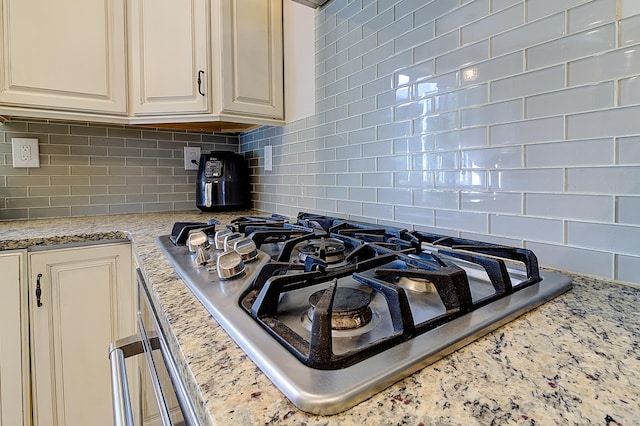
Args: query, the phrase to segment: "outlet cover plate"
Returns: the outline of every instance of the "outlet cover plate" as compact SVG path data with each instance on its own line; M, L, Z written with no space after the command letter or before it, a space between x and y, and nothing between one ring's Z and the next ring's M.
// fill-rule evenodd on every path
M272 145L268 145L264 147L264 156L265 160L264 165L264 170L267 171L272 171L273 169L273 152Z
M200 147L184 147L184 170L198 170L198 164L200 157L201 152ZM195 163L192 162L195 161Z
M13 168L36 168L40 167L39 154L38 139L34 138L12 138L12 150Z

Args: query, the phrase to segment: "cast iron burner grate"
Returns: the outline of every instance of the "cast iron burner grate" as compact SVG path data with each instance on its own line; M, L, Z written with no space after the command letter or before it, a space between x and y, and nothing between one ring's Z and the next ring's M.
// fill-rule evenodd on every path
M486 244L476 245L467 240L451 240L441 254L476 264L483 268L489 278L492 288L474 296L465 270L449 260L445 260L441 256L417 249L432 236L416 233L403 235L415 246L412 250L395 251L372 243L363 243L351 255L353 263L335 270L302 268L285 262L272 263L265 266L241 302L242 307L275 338L308 367L320 369L338 369L346 367L383 351L396 344L428 331L501 297L540 281L535 257L531 251ZM333 352L334 339L331 325L334 317L333 306L335 295L341 291L337 281L349 276L354 283L382 295L386 303L393 332L354 350L339 354ZM324 287L319 291L315 291L317 302L311 314L311 330L308 336L301 335L281 319L280 302L287 293L304 288L313 288ZM406 291L400 283L402 278L416 279L432 284L443 308L442 313L416 321ZM512 260L524 261L527 266L527 278L514 287L511 282L504 259L487 256L486 253L503 255ZM439 237L431 242L444 243Z

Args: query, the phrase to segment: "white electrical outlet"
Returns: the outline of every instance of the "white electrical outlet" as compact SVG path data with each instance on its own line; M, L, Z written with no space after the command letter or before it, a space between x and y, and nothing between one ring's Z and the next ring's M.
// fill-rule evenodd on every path
M40 167L39 156L38 139L28 138L12 138L12 148L13 168L35 168Z
M198 164L200 157L201 151L199 147L184 147L184 170L198 170Z
M265 171L272 171L273 169L273 152L272 145L268 145L264 147L264 156L265 160L264 167Z

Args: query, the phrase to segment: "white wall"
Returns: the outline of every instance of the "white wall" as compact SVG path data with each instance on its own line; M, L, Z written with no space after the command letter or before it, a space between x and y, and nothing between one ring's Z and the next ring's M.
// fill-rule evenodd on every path
M286 54L284 58L285 86L285 118L288 123L313 115L315 107L315 61L314 38L314 24L315 10L290 0L284 0L283 7L284 50Z

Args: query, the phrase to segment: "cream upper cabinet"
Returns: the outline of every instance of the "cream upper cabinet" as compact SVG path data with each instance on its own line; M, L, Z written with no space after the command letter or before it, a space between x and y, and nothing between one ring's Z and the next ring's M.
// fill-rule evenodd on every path
M110 343L135 332L135 306L131 246L127 243L122 243L39 251L29 253L29 300L31 339L31 359L33 419L35 425L61 425L70 426L99 425L112 426L113 422L108 348ZM130 384L136 382L136 378L130 378Z
M203 113L209 112L208 81L210 77L209 54L208 2L204 0L131 0L128 7L130 75L132 81L131 96L133 115Z
M6 252L0 254L0 271L2 271L0 306L0 426L31 425L29 385L28 318L26 289L27 289L25 253L21 252Z
M212 13L212 27L220 30L220 36L215 47L220 53L221 76L218 81L221 94L221 113L248 114L281 119L284 115L283 95L283 41L282 0L212 0L214 5Z
M17 107L55 109L123 115L127 113L125 16L124 0L58 0L54 1L36 0L2 0L0 10L2 26L0 30L0 104Z
M284 125L284 105L282 0L55 0L0 0L2 19L0 34L0 115L135 124L227 123L245 125ZM219 130L214 126L201 125L201 129ZM226 126L229 130L242 131L243 127Z

